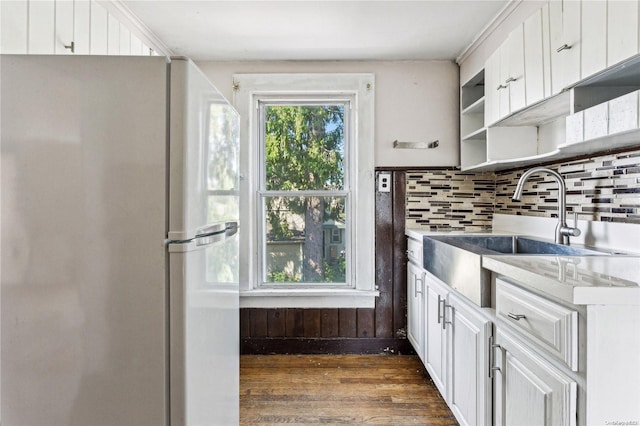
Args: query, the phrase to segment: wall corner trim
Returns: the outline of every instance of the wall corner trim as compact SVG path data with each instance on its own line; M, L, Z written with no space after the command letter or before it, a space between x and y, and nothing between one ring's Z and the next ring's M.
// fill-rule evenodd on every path
M513 12L520 4L524 0L510 0L503 8L493 19L458 56L455 62L459 65L463 62L487 39Z

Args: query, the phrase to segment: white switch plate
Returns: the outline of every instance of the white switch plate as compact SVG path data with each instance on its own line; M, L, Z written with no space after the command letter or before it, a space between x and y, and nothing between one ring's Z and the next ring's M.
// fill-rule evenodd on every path
M391 174L389 173L379 173L378 176L378 192L390 192L391 186Z

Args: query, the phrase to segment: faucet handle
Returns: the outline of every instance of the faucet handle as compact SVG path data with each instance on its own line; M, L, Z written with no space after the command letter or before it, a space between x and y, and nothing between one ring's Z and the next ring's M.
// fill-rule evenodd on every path
M578 229L578 214L575 210L573 213L574 218L573 229L572 237L573 236L578 237L581 233L580 229Z
M561 231L562 235L576 237L580 235L581 233L580 228L579 230L577 226L578 218L577 220L578 215L577 212L573 211L574 220L573 227L565 226L561 228Z

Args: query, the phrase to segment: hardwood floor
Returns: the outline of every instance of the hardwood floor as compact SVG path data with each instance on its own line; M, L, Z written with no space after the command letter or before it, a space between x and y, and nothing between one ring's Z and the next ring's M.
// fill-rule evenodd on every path
M276 424L280 423L304 425L320 424L445 425L457 425L456 420L430 379L417 356L399 355L242 355L240 362L240 423L244 425L253 424Z

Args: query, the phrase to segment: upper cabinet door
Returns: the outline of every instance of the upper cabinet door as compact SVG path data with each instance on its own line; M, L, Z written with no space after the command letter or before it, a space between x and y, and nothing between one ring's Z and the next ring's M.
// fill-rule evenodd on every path
M515 30L511 32L508 38L489 58L485 63L485 125L490 125L516 111L526 106L525 95L525 76L523 26L519 25Z
M499 92L503 89L500 78L500 49L498 49L488 58L485 64L485 126L488 126L498 120L500 116L500 105Z
M18 2L0 1L0 16L1 20L0 31L0 53L7 54L23 54L27 52L27 42L28 36L27 32L28 24L28 2Z
M28 1L29 14L28 17L29 21L28 28L28 54L54 54L55 22L55 3L52 1Z
M581 69L581 78L585 78L594 74L606 68L607 56L607 0L591 0L582 2L582 39L581 48L582 52Z
M71 42L74 41L74 0L56 0L55 13L55 32L54 49L56 54L70 54L75 53L75 44L74 47L74 53L71 49Z
M551 59L552 83L552 94L560 93L565 88L580 80L581 27L581 2L577 0L551 0L549 4Z
M95 1L91 1L90 35L90 54L95 55L106 55L108 52L108 12L99 4Z
M611 66L638 53L640 49L639 42L639 18L640 13L638 1L620 0L609 0L607 3L607 18L608 22L607 39L607 66Z
M523 25L519 25L516 29L511 32L507 40L507 44L504 53L506 53L508 58L508 72L504 84L508 86L509 98L509 108L507 114L520 110L526 106L525 97L525 73L524 50L524 46Z
M525 21L523 26L525 75L526 75L525 85L526 105L529 106L545 98L545 83L549 85L550 63L549 50L544 48L544 35L543 16L546 11L546 22L548 31L548 6L545 6L538 10Z

